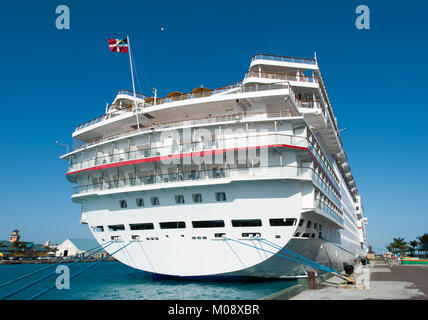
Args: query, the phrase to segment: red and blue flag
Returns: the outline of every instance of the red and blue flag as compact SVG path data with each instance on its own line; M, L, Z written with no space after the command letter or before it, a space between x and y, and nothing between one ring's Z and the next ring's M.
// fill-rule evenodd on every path
M113 52L128 53L128 43L127 39L121 39L123 40L117 39L108 39L108 42L110 50Z

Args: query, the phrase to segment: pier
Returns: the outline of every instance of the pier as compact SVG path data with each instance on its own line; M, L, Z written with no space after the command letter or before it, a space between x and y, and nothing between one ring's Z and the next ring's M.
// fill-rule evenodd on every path
M364 267L360 264L356 265L354 275L357 285L349 285L348 288L344 288L344 281L338 277L334 276L328 277L318 277L316 283L317 289L309 289L309 284L307 279L300 279L296 285L263 298L261 300L371 300L428 300L428 265L408 265L389 260L385 261L377 259Z

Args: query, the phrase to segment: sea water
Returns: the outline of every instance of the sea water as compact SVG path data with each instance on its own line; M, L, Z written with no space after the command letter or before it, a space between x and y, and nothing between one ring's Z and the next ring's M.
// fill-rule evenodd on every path
M116 261L106 261L97 264L88 270L70 279L70 288L60 290L56 288L37 298L47 300L131 300L135 299L164 300L176 299L181 300L218 300L222 299L227 300L256 300L296 284L294 280L266 280L254 282L228 281L189 280L177 279L164 279L154 280L150 273L134 269ZM9 285L1 286L4 283L48 266L47 264L14 264L12 265L0 265L0 298L1 297L30 283L51 274L48 278L7 299L26 299L55 284L57 279L62 274L55 274L57 265ZM92 262L70 264L70 276L89 266Z

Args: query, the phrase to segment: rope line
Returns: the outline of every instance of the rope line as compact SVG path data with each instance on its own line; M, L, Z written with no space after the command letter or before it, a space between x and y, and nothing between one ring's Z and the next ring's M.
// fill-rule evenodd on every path
M70 257L70 258L63 260L54 264L51 264L47 266L27 274L4 283L0 284L0 288L7 285L11 284L15 282L23 279L30 276L38 273L49 268L51 268L59 264L64 263L73 259L73 258ZM84 254L96 249L97 248L104 245L99 245L82 253L84 256Z
M261 240L262 239L258 239L256 240L263 241L267 244L273 246L274 246L281 251L282 251L290 255L292 255L301 260L306 261L309 263L313 264L318 269L323 270L329 272L336 272L337 274L337 271L326 266L320 264L308 258L298 254L288 249L282 247L276 244L265 239Z
M354 254L348 250L338 245L337 244L327 240L324 238L320 238L326 242L331 244L351 254L354 256L356 255Z
M289 257L273 252L268 250L259 248L255 246L241 242L237 240L229 238L225 238L223 239L230 240L231 240L244 245L255 248L256 249L264 251L281 257L287 259L300 263L306 264L312 267L314 267L315 266L308 264L310 263L304 262L303 262L299 260Z
M291 250L285 249L290 252L287 252L280 249L278 249L288 254L289 255L293 255L296 257L294 258L290 257L279 254L268 250L259 248L230 238L225 238L225 239L234 241L241 244L260 250L273 254L286 259L294 261L301 264L305 264L311 267L325 271L331 273L338 273L338 272L334 270L322 265L315 262L305 257L301 256L296 253L292 252ZM264 243L271 246L271 247L275 247L274 246L269 244L270 243ZM297 256L301 257L299 261ZM277 246L276 244L273 245Z
M108 255L102 259L94 263L93 263L87 267L71 276L70 275L70 280L80 274L95 266L96 265L111 256L125 248L132 243L136 241L130 241L130 242L119 249ZM27 299L28 300L32 300L36 299L41 296L48 292L56 287L56 285L53 285L34 295Z
M57 274L54 272L46 275L34 281L7 294L1 297L0 300L4 300L38 283L45 279L49 278L51 276ZM87 258L104 249L109 246L114 242L110 241L109 242L105 247L102 247L97 250L89 255L78 260L72 263L71 263L69 267L81 261L86 258Z

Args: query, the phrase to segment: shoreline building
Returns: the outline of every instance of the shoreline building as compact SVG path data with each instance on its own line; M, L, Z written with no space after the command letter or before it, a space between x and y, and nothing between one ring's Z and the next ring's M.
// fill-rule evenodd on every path
M99 245L95 239L71 239L67 239L57 246L57 250L55 254L58 257L82 257L90 255L93 251L86 253L86 251L93 249L98 249ZM102 251L97 252L90 257L99 258L105 258L107 254L104 250L100 250Z
M15 229L9 237L9 241L5 240L0 241L0 257L4 258L7 257L42 257L47 256L49 250L39 245L37 245L32 242L20 241L21 237L19 234L19 230Z

